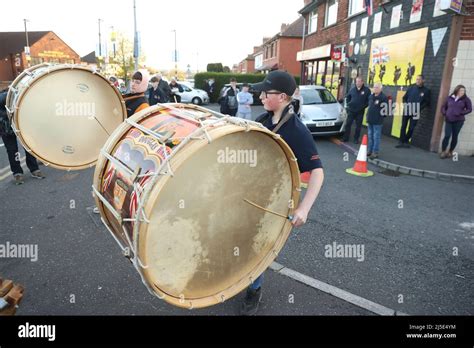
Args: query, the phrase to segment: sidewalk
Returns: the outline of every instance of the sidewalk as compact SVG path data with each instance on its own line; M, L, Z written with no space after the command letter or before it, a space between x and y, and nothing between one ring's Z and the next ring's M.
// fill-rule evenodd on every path
M393 170L405 174L443 180L469 182L474 183L474 156L458 156L457 161L450 159L440 159L439 154L427 151L414 146L399 149L394 147L399 143L397 139L386 135L382 135L379 158L375 160L369 160L369 162L382 168ZM341 146L351 150L354 154L358 151L360 145L353 144L351 136L351 142L341 144ZM366 134L367 130L363 127L362 134Z

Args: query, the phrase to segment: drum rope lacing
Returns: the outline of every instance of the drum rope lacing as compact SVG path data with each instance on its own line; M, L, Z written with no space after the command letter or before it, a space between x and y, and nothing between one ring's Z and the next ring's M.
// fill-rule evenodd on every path
M227 122L245 128L246 133L250 131L252 126L265 129L263 125L254 121L244 120L212 112L219 118L208 122L192 117L193 120L199 122L200 127L195 130L189 135L185 137L177 137L176 139L182 140L173 150L171 154L167 153L166 140L158 134L129 119L126 120L128 124L158 139L163 147L165 160L161 163L156 172L147 173L136 176L140 178L147 177L152 177L152 180L145 184L144 187L138 187L137 183L134 183L134 189L137 193L137 207L134 218L122 219L118 213L98 191L93 187L96 196L103 202L105 207L115 216L120 223L128 243L129 247L124 247L110 228L101 217L101 220L109 232L117 242L124 253L128 251L133 253L133 258L129 258L133 265L140 275L142 282L151 294L163 300L166 295L161 295L153 288L149 284L145 279L142 269L147 269L149 266L143 263L137 252L138 242L138 234L139 224L135 223L138 221L149 224L150 222L145 213L144 205L151 191L148 187L153 187L160 176L165 175L169 175L173 177L174 173L171 167L170 160L179 150L192 140L200 140L207 139L208 143L212 142L212 138L207 130L215 126ZM120 163L118 167L124 169L130 173L131 171L123 165L114 157L105 152L105 145L101 152L108 159L114 163ZM130 239L123 223L124 221L131 222L135 222L133 225L133 244ZM179 111L182 114L193 115L176 108L171 108ZM222 293L218 301L225 302L225 297ZM189 300L191 310L194 305ZM166 165L168 171L164 171ZM249 281L253 282L251 276Z

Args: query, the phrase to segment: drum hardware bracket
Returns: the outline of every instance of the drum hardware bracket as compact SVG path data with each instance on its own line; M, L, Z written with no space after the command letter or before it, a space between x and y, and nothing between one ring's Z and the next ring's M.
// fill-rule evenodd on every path
M121 215L117 212L105 198L93 185L92 187L94 194L102 203L114 216L119 222L121 225L122 223L122 219Z
M129 119L127 119L126 122L143 132L147 134L157 138L162 144L165 144L168 139L166 139L162 136L154 132L147 128L146 128L139 124Z
M244 199L245 202L255 207L267 212L281 217L289 220L290 221L294 220L292 215L284 215L273 211L265 208L247 199Z

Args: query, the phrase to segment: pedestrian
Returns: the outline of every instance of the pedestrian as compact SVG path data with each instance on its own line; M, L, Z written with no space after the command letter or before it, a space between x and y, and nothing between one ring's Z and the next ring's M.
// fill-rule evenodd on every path
M448 96L441 110L445 118L445 135L442 144L442 151L440 155L441 159L453 157L453 152L457 144L460 131L465 121L465 115L466 115L472 112L472 103L470 99L466 94L466 88L462 85L457 85L450 96ZM448 151L447 150L450 138L451 138L451 143Z
M296 227L302 226L307 220L309 212L318 196L324 180L324 174L321 161L313 138L308 129L294 113L291 103L296 86L296 82L293 76L283 71L276 70L269 73L263 82L253 85L254 89L261 93L260 98L266 111L256 119L270 130L280 135L285 142L289 145L298 160L297 164L301 173L310 172L308 187L303 199L294 211L291 223ZM262 293L263 273L248 287L245 297L240 309L240 315L252 315L257 312Z
M368 150L367 155L373 159L378 158L380 147L381 138L384 118L388 115L389 110L388 99L386 95L382 91L383 87L381 83L379 82L374 84L374 88L373 94L370 95L367 115L368 133Z
M219 104L221 105L220 110L221 114L227 114L231 116L236 116L237 111L238 107L237 95L239 91L237 87L237 82L235 78L230 78L230 86L225 89L222 96L219 100Z
M351 88L345 98L346 100L347 117L344 136L343 137L343 142L348 142L350 137L351 130L352 124L355 120L356 127L354 137L354 144L358 144L365 110L367 108L368 104L369 97L371 93L369 88L365 86L362 77L357 77L355 86Z
M183 87L175 80L177 79L173 77L169 85L170 89L170 101L176 103L180 103L181 101L181 97L179 93L183 93L184 91Z
M6 101L8 90L4 90L0 92L0 135L5 146L7 153L11 171L16 185L20 185L24 183L24 173L20 163L20 155L18 147L18 143L16 135L13 130L6 110ZM38 163L35 157L31 155L28 151L24 150L26 158L26 164L33 178L40 179L44 179L45 177L39 169Z
M421 74L417 76L415 85L408 88L403 98L403 110L402 123L399 142L396 148L410 148L409 143L413 135L414 130L421 114L421 111L430 104L430 91L424 84L425 80L423 75Z
M149 75L146 69L140 69L133 74L131 84L131 93L123 96L126 105L127 113L127 118L142 110L149 107L148 101L145 94L148 88Z
M149 105L151 106L155 105L159 103L164 103L168 98L164 95L162 89L158 88L159 82L158 78L155 76L150 79L151 86L148 90L147 94L148 96Z
M171 90L169 86L168 82L163 79L161 74L157 74L156 77L158 80L158 88L161 90L160 93L165 96L165 101L164 99L163 103L166 103L170 102L169 97L171 94Z
M292 103L294 110L295 113L299 116L302 109L302 107L304 103L304 99L302 95L299 87L297 87L292 97Z
M249 86L246 82L242 87L242 91L240 91L237 95L238 105L238 109L237 116L244 119L252 120L252 113L251 106L253 103L253 97L251 93L249 93Z

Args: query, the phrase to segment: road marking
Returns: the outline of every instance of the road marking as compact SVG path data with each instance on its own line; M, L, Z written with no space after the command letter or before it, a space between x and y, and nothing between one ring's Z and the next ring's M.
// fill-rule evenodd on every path
M0 147L3 147L5 145L2 143L1 142Z
M13 174L10 172L6 172L5 174L1 175L0 176L0 181L1 181L7 178ZM26 168L26 162L21 162L21 164L22 168ZM9 166L8 169L9 170L10 170ZM2 172L4 169L6 168L2 169Z
M269 267L277 273L278 273L286 276L299 282L321 291L329 294L345 301L379 315L387 316L404 315L408 315L406 314L389 308L366 299L348 292L344 290L310 277L281 265L274 261Z
M0 174L2 174L11 170L10 167L11 166L7 166L1 169L0 170ZM21 164L22 166L25 162L25 157L23 157L21 158L20 159Z

